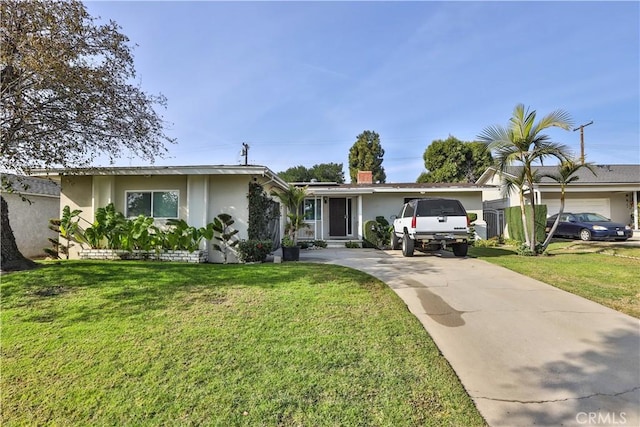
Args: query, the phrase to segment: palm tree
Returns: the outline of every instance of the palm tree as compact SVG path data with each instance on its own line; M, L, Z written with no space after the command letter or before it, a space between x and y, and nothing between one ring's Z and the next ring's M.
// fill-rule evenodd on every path
M524 181L529 192L529 199L533 213L529 222L529 246L532 252L536 254L535 219L535 198L534 187L535 179L533 166L538 163L542 164L545 158L554 157L561 161L567 158L567 146L550 141L549 136L541 133L545 128L556 127L568 130L572 127L572 122L569 114L562 110L557 110L545 116L536 123L536 110L531 111L522 104L517 104L514 109L509 125L505 127L496 125L485 128L478 137L480 141L484 142L490 150L495 151L495 159L497 168L503 173L515 163L520 163L523 168ZM523 194L525 186L524 185L519 189Z
M561 163L556 174L542 174L541 177L548 177L561 185L560 208L554 223L542 245L541 251L544 252L548 246L557 228L561 216L564 210L565 200L565 192L567 185L578 180L580 178L574 174L580 169L584 167L591 171L595 176L596 174L593 164L589 163L582 164L575 160L568 158Z
M289 222L286 227L287 232L290 240L293 245L297 245L297 231L301 228L305 227L304 218L300 211L300 208L307 194L307 187L299 187L289 184L289 187L285 190L274 190L270 193L279 199L287 209L287 217L289 218Z

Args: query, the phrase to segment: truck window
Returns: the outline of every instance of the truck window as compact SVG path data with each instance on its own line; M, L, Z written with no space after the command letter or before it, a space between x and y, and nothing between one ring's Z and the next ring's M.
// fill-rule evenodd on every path
M465 216L466 212L458 200L452 200L442 199L440 200L431 200L421 201L418 205L417 216Z
M403 217L405 218L409 217L413 217L414 213L414 208L412 204L407 204L404 211Z

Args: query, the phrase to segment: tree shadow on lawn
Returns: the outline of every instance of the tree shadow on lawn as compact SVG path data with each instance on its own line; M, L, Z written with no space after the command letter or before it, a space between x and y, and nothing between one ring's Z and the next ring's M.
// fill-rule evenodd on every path
M479 247L475 247L470 251L469 256L476 258L489 258L507 256L511 256L516 255L515 250L505 249L500 248L496 247L487 248Z
M261 264L255 265L189 264L129 261L97 262L92 261L66 261L46 264L39 269L5 278L2 289L3 308L28 307L32 314L29 320L41 322L60 320L71 322L90 321L106 316L127 317L140 315L150 311L166 309L169 305L182 306L175 301L181 297L194 302L199 298L214 303L220 303L226 299L226 295L231 289L252 288L276 290L280 286L299 281L311 286L334 281L355 283L361 287L381 286L370 276L345 267L335 266L329 268L325 266L305 263L295 264ZM79 292L85 292L87 296L79 299L65 306L63 299ZM188 304L182 304L183 309L188 309Z

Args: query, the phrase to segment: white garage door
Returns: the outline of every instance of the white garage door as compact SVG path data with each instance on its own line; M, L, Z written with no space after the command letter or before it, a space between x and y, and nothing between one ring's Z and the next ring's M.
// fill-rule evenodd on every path
M565 200L564 212L587 212L598 213L610 219L610 199L606 198L599 198L595 199L569 199ZM559 212L560 206L560 200L543 200L543 204L547 204L547 215L550 216Z

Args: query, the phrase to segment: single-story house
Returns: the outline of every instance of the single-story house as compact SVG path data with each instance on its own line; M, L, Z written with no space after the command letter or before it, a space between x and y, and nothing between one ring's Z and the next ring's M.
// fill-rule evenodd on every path
M486 229L483 217L483 191L489 190L493 187L470 183L373 183L371 172L361 171L358 175L357 183L343 184L321 182L303 183L296 183L296 185L306 185L309 196L304 203L305 221L309 227L301 229L298 236L303 240L319 239L329 241L361 241L363 237L363 224L369 220L375 220L377 216L382 216L391 223L393 216L399 213L403 204L412 199L430 197L454 198L460 200L467 211L479 215L474 227L479 238L486 238Z
M154 166L132 167L106 167L66 170L40 170L33 173L48 175L60 183L59 215L64 206L81 210L81 218L92 224L97 209L113 203L117 211L124 213L128 217L134 217L143 211L158 219L158 225L163 225L168 218L182 219L192 226L201 227L213 221L216 216L222 213L230 214L234 221L233 228L239 231L238 237L245 240L248 236L248 195L250 182L260 183L268 195L274 188L285 189L288 185L267 167L259 166L218 165L214 166ZM202 243L208 254L208 259L214 262L220 262L223 256L208 243ZM71 253L72 258L77 256L77 246Z
M598 213L616 222L630 225L637 232L639 231L640 171L640 165L594 165L595 174L586 168L580 168L576 174L578 180L568 184L565 190L565 212L591 212ZM495 168L490 168L476 181L478 185L491 187L483 193L485 217L489 226L488 237L504 232L504 223L501 219L505 207L519 206L519 197L515 190L505 197L501 192L504 175ZM537 203L546 205L548 217L559 212L560 205L561 185L551 179L544 177L533 188ZM557 170L557 166L540 166L535 168L538 174L554 174ZM519 167L511 167L506 170L505 175L515 178L520 171Z
M248 223L248 183L253 182L261 183L268 195L274 189L285 189L288 185L266 166L219 165L215 166L186 166L106 167L68 170L39 170L36 174L45 174L58 181L61 187L59 214L65 205L82 211L81 218L88 223L93 222L96 210L114 202L115 209L130 217L137 216L136 206L142 201L150 205L144 207L145 212L151 212L162 223L169 218L183 219L192 226L201 227L212 221L220 212L232 215L240 239L247 239ZM308 187L308 195L303 206L306 223L310 226L302 230L299 236L301 240L362 241L364 222L382 216L391 221L393 216L398 214L403 204L410 199L426 197L444 197L460 199L468 212L477 213L476 232L481 239L487 237L483 218L483 192L492 188L472 183L440 184L397 183L381 184L372 182L371 172L361 172L357 184L319 183L297 183ZM214 262L221 261L221 255L207 243L208 259ZM280 235L284 233L286 213L281 209ZM71 257L77 256L77 247L71 250Z
M60 202L60 188L58 183L47 179L9 174L2 174L3 179L10 181L15 191L11 193L2 189L2 196L7 203L10 224L19 250L27 259L45 256L44 248L49 248L53 245L48 239L57 237L56 233L49 229L49 219L59 218Z

